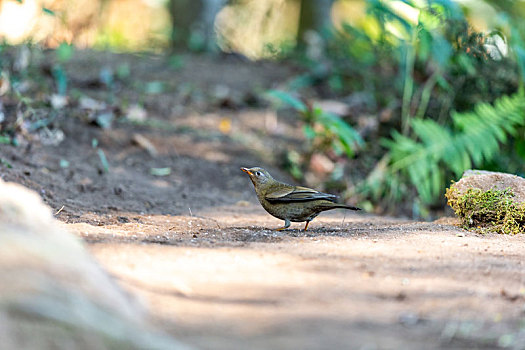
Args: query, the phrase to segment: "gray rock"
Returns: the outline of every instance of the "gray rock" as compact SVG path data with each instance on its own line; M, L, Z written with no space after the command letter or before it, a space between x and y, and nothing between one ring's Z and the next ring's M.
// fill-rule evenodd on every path
M2 349L152 349L188 349L184 345L155 330L148 324L146 311L138 302L122 291L90 255L79 238L63 230L53 217L50 210L35 192L29 190L18 184L6 183L0 180L0 335Z
M515 175L504 173L479 170L467 170L459 181L452 185L452 187L457 189L460 196L463 194L470 188L476 188L483 191L494 190L504 190L508 188L511 190L514 195L514 199L516 203L520 203L525 202L525 179Z

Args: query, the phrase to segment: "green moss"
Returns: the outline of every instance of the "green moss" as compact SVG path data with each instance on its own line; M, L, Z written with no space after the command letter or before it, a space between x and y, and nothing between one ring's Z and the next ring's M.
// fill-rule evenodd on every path
M465 228L474 230L480 232L493 232L505 234L512 234L525 233L525 203L516 203L514 200L514 194L510 189L500 190L491 189L487 191L483 191L479 189L469 189L461 195L453 185L447 191L445 195L449 204L461 220Z

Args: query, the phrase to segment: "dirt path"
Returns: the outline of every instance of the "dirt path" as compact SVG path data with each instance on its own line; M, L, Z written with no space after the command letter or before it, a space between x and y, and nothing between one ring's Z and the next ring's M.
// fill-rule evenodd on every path
M83 237L96 258L126 290L150 306L152 317L163 329L188 343L204 349L493 349L497 346L525 350L525 236L474 235L450 225L414 222L358 213L324 213L311 223L308 233L297 230L303 226L295 223L292 231L278 232L271 230L283 224L265 213L257 204L251 183L238 167L263 165L279 180L291 181L277 166L281 152L289 147L299 148L303 137L298 123L261 108L225 109L199 105L208 92L226 84L232 93L266 89L290 73L272 64L255 65L203 57L187 59L184 69L168 72L162 60L86 54L71 62L70 76L74 86L91 77L98 77L100 67L127 60L137 81L162 80L172 89L163 94L143 96L149 122L139 126L117 122L105 130L87 123L75 106L63 113L57 124L66 136L59 146L43 146L38 140L16 147L2 145L0 175L4 180L18 182L37 191L69 230ZM156 150L155 156L133 141L137 135L147 138ZM137 99L128 87L117 91L120 99ZM95 99L108 93L104 90L81 90ZM106 155L110 168L106 172L101 165L99 149ZM184 85L189 79L194 86L190 104ZM164 177L152 174L153 168L170 168ZM151 120L162 121L161 127L151 125Z
M312 222L311 231L305 232L296 229L284 232L270 230L282 224L251 204L201 210L192 216L175 216L153 215L141 218L140 222L100 226L79 223L66 225L68 229L86 238L93 254L125 288L145 301L162 327L186 342L207 349L334 349L338 348L369 349L492 348L499 344L521 349L525 346L522 321L525 315L525 237L482 236L466 233L452 226L396 220L365 215L337 213L323 216Z

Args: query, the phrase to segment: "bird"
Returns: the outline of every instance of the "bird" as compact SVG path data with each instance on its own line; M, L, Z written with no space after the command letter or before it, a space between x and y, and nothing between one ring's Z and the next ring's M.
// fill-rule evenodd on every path
M337 196L325 193L306 187L290 185L276 180L271 176L269 172L260 167L256 167L248 168L242 167L241 170L248 174L254 186L257 197L263 208L271 215L284 221L284 227L277 229L278 231L289 229L291 222L306 222L304 229L306 231L310 222L322 212L327 210L336 209L361 210L360 208L336 203Z

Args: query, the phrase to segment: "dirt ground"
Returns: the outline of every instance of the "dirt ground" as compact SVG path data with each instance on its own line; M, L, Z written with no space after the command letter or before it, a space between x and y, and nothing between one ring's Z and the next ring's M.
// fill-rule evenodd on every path
M307 232L301 231L302 224L293 224L289 231L274 231L283 223L265 213L256 200L250 180L238 167L259 165L268 168L276 178L292 181L276 167L279 151L300 143L302 135L294 120L287 120L262 107L232 106L224 99L208 105L197 98L186 104L176 88L189 79L196 81L194 90L208 98L211 92L227 87L230 95L245 96L285 81L291 74L289 68L264 63L251 64L234 57L187 57L183 68L165 75L163 61L124 56L120 60L128 60L137 80L166 80L175 89L145 99L149 120L163 120L162 127L115 122L111 128L100 129L66 113L59 124L66 137L58 146L46 146L37 140L23 147L1 146L1 155L11 166L2 165L0 174L4 180L18 182L38 191L68 230L82 237L97 260L128 291L149 306L154 322L171 335L200 349L488 349L498 348L525 349L525 236L478 235L456 228L454 219L446 218L433 222L421 222L343 211L324 213L312 222ZM98 68L116 59L87 53L73 60L68 67L71 80L79 86L91 75L86 63ZM137 135L148 139L157 153L153 154L135 142ZM109 164L109 173L102 168L97 149L103 149ZM153 176L151 168L171 168L166 176ZM95 99L103 95L105 91L83 90ZM93 139L98 139L98 148L93 148Z

